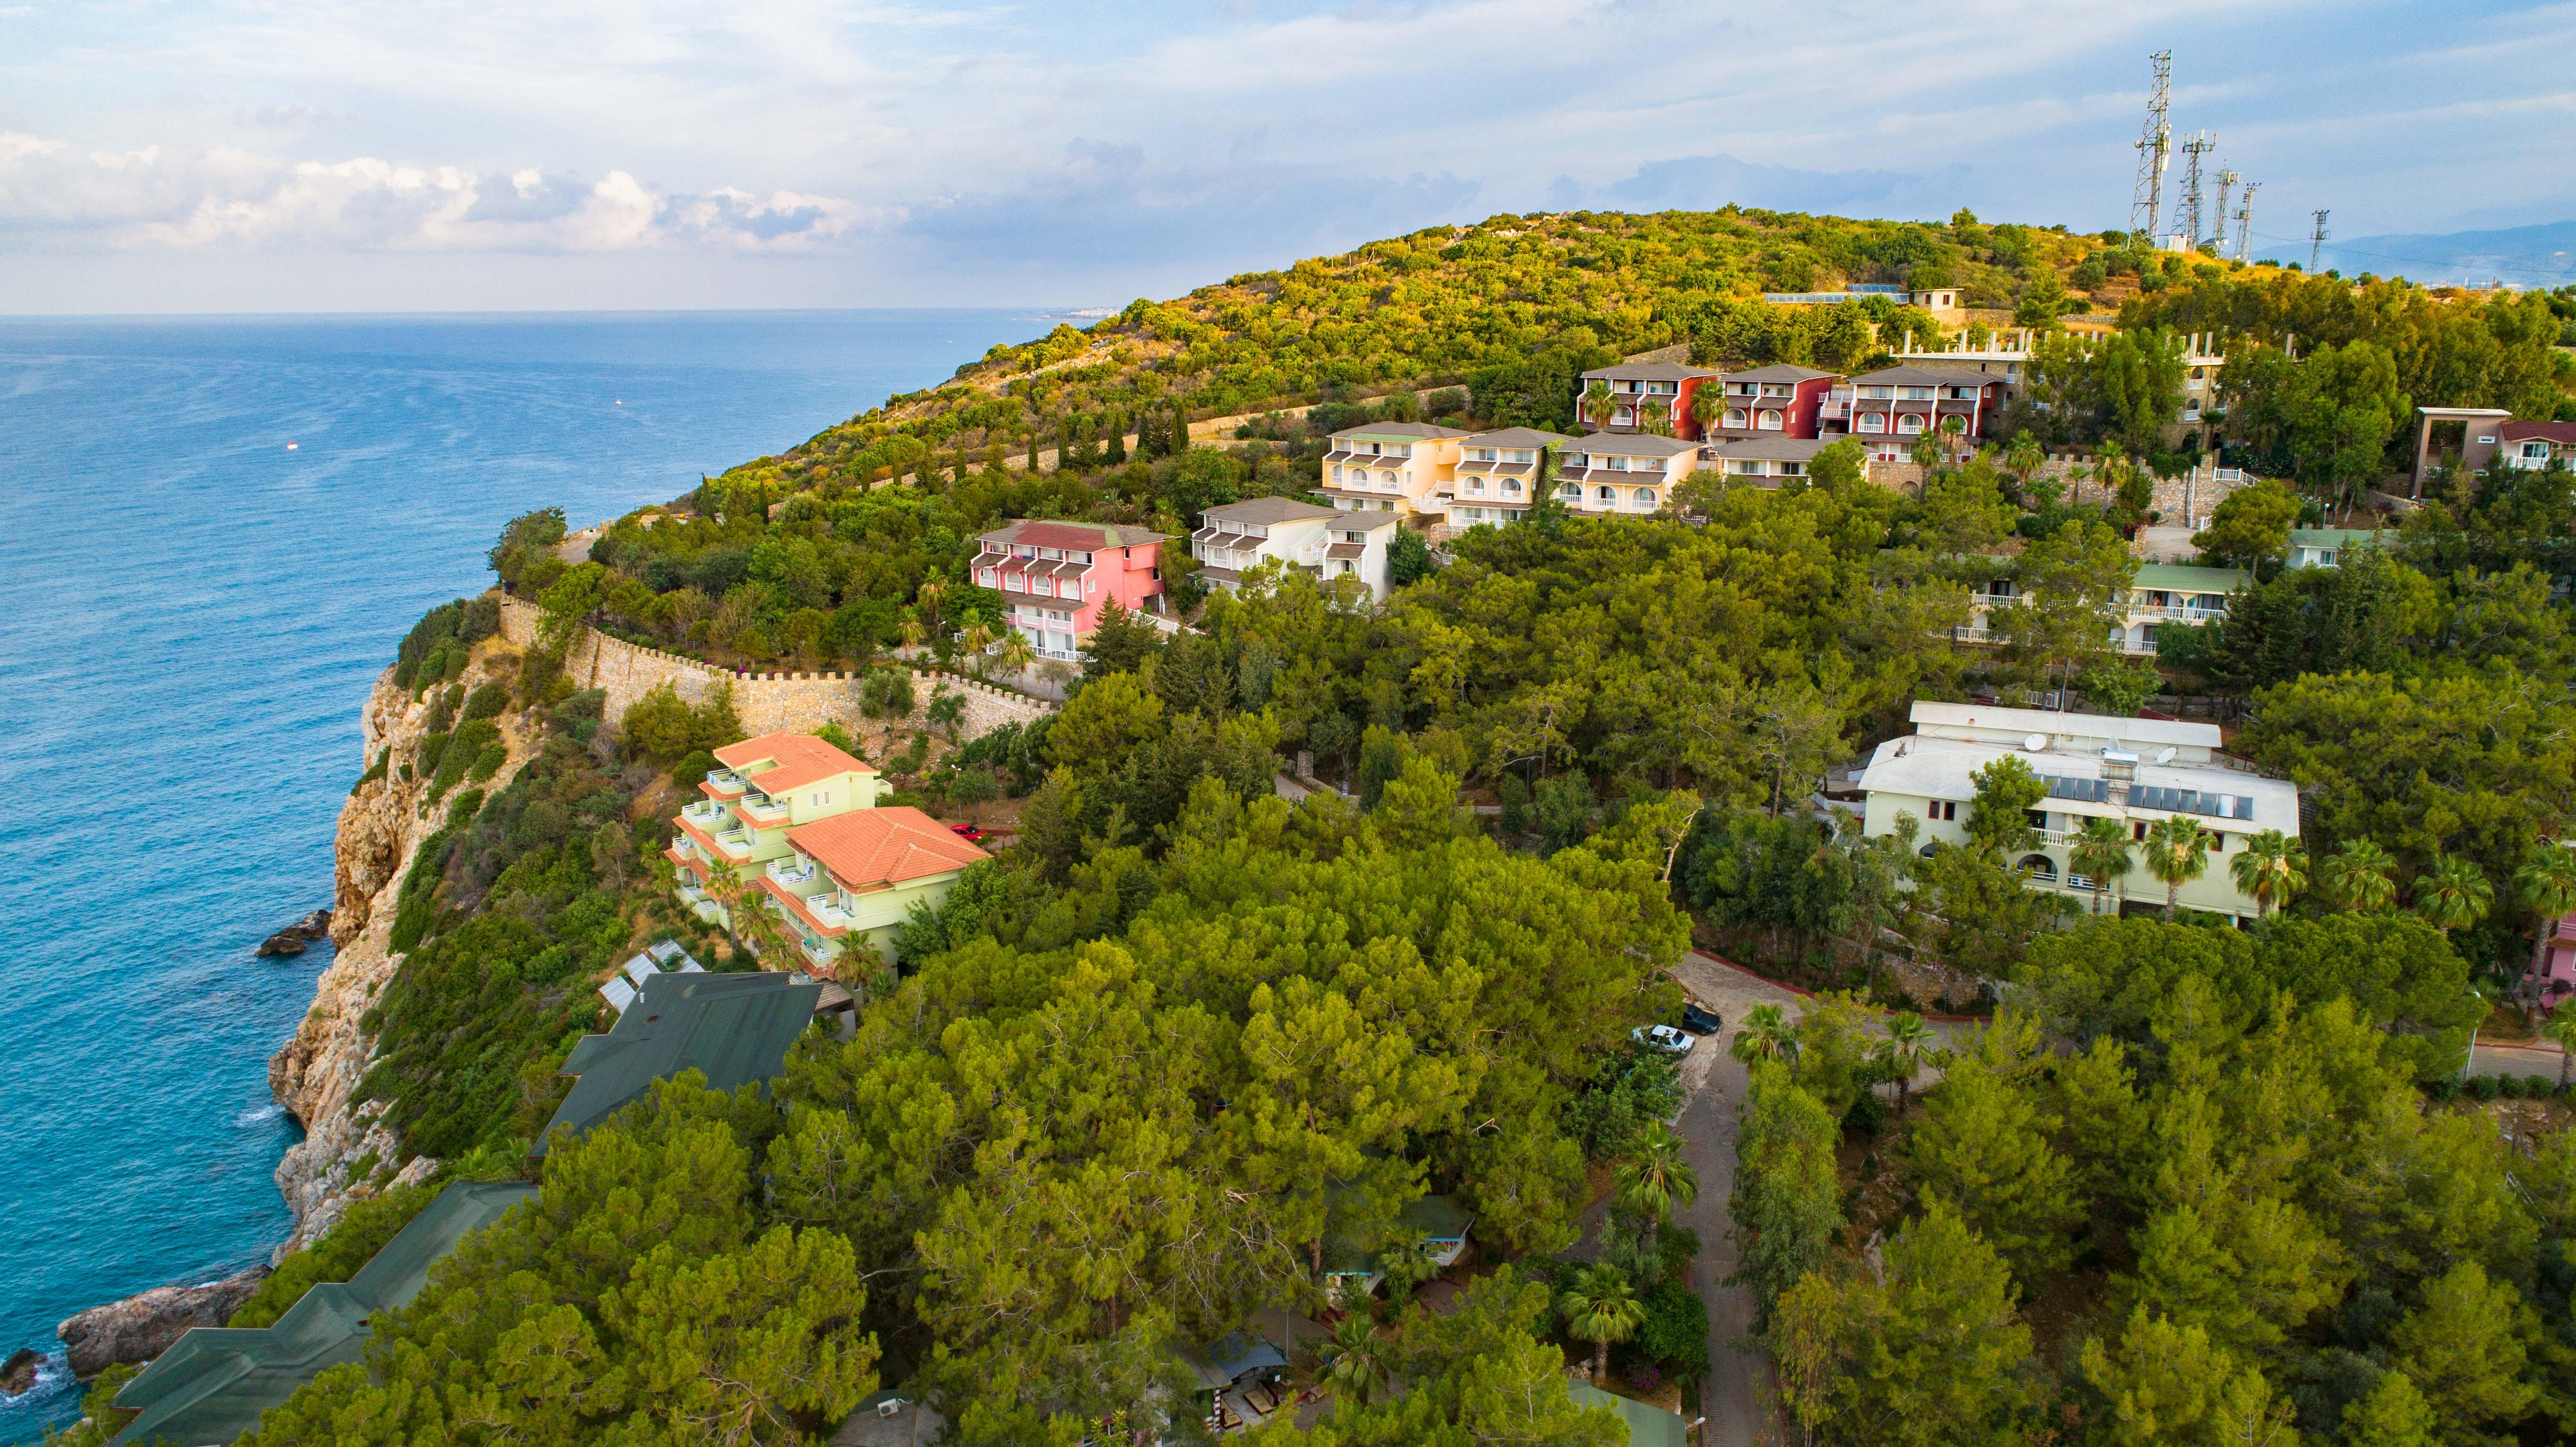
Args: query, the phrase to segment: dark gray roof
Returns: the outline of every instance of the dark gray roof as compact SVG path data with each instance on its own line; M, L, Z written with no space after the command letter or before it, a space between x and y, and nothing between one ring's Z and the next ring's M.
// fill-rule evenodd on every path
M1658 362L1654 363L1624 363L1586 371L1580 375L1586 381L1597 379L1612 380L1625 379L1671 381L1720 376L1715 369L1701 368L1678 363Z
M1420 422L1378 422L1359 425L1339 430L1330 435L1334 438L1354 438L1366 440L1383 437L1433 439L1445 439L1466 436L1463 431Z
M1724 374L1728 382L1742 381L1760 383L1795 383L1831 377L1839 374L1787 364L1774 364L1759 368Z
M142 1414L115 1437L113 1447L167 1440L191 1447L230 1443L258 1426L260 1417L326 1368L362 1358L372 1313L406 1305L418 1294L433 1263L447 1255L466 1234L490 1224L538 1188L525 1182L462 1182L450 1185L346 1282L315 1285L269 1328L192 1328L117 1394L116 1405Z
M1307 502L1299 498L1274 496L1250 499L1208 508L1202 514L1203 521L1245 523L1267 525L1295 521L1305 521L1334 516L1335 509Z
M1365 545L1350 543L1334 543L1327 548L1327 558L1335 560L1357 560L1365 555Z
M1854 385L1965 385L1971 383L2001 385L2005 380L2001 375L1969 372L1955 369L1941 370L1915 366L1898 366L1857 376L1851 379Z
M1666 458L1696 451L1699 443L1647 434L1593 433L1571 444L1567 450L1591 454Z
M1564 435L1527 427L1514 427L1475 434L1462 439L1462 447L1514 449L1536 449L1544 447L1561 447L1574 439Z
M560 1072L579 1077L544 1134L560 1126L582 1134L648 1090L653 1083L691 1069L701 1071L710 1087L729 1091L749 1082L768 1080L782 1072L785 1053L810 1021L820 1001L820 985L797 975L759 972L739 974L664 974L648 977L638 998L606 1034L586 1036L575 1044ZM548 1143L542 1137L531 1154L545 1155Z

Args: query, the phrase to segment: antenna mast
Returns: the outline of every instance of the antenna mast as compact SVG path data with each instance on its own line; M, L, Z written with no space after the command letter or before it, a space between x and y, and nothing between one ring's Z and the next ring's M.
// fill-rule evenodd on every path
M2202 183L2201 157L2215 147L2214 138L2204 130L2180 146L2186 157L2186 176L2182 201L2183 215L2177 233L2183 240L2187 250L2196 250L2201 242L2204 198Z
M2171 134L2168 117L2171 51L2167 49L2151 54L2154 76L2142 137L2135 143L2139 158L2130 223L2131 233L2147 235L2151 246L2159 228L2162 178L2169 161Z
M2213 252L2222 256L2226 254L2228 223L2232 219L2228 206L2230 194L2240 175L2222 165L2218 175L2217 201L2209 243Z
M2238 260L2250 263L2250 224L2252 199L2261 182L2248 180L2244 182L2234 219L2237 223L2236 254Z
M2320 262L2322 245L2329 239L2328 222L2330 210L2322 209L2313 212L2312 248L2309 270L2312 274L2316 271Z

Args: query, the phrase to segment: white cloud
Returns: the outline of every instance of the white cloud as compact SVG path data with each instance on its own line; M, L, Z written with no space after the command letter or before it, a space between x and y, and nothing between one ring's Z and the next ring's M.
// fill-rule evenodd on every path
M83 151L65 142L22 132L0 132L0 237L68 246L190 250L329 246L384 251L612 252L694 246L741 252L811 252L902 220L902 211L780 189L765 197L728 186L699 195L658 191L619 168L588 182L527 167L502 176L451 165L404 164L367 156L332 162L300 161L228 147L192 151L154 146L125 152Z

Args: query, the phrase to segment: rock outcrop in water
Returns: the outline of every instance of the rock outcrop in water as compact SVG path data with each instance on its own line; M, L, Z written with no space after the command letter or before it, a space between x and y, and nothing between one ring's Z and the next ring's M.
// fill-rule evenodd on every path
M416 1156L395 1176L371 1167L366 1179L353 1178L354 1167L371 1160L388 1167L398 1158L398 1140L380 1118L382 1104L350 1099L373 1058L374 1040L362 1023L400 964L388 947L400 886L420 843L445 823L447 801L421 815L427 781L407 777L403 764L416 756L429 710L391 682L390 670L378 679L361 712L362 768L390 747L396 766L360 785L342 809L335 847L335 901L328 928L339 952L317 981L315 1001L294 1035L269 1063L273 1097L305 1127L305 1139L288 1149L274 1174L297 1221L293 1234L277 1250L278 1259L326 1233L351 1200L424 1178L437 1166L435 1159ZM487 787L500 790L526 757L526 741L504 722L503 739L510 761ZM470 688L489 676L482 662L499 643L487 643L461 681Z
M67 1349L68 1364L75 1376L86 1380L113 1365L146 1363L159 1355L192 1326L221 1326L254 1294L271 1270L262 1264L205 1286L158 1287L123 1300L83 1311L61 1322L57 1333Z
M325 938L330 934L333 910L327 908L317 910L296 923L268 937L255 951L256 957L273 957L301 955L311 942Z

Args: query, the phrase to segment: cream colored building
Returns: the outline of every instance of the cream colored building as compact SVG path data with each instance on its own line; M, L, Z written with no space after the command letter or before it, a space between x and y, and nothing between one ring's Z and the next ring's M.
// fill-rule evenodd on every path
M1423 423L1371 423L1334 433L1323 461L1323 492L1338 510L1366 512L1390 512L1405 519L1423 518L1422 527L1444 520L1445 506L1439 497L1451 489L1464 431Z
M1571 509L1588 514L1649 515L1669 505L1671 489L1694 471L1700 451L1698 443L1646 434L1626 435L1595 433L1565 444L1556 481L1559 498Z
M2210 856L2201 878L2181 886L2180 906L2250 921L2257 905L2233 883L2232 865L2252 835L2274 829L2295 840L2301 831L2296 786L2264 776L2220 753L2221 733L2215 725L1921 701L1910 712L1915 733L1879 744L1858 782L1865 795L1864 832L1873 836L1895 834L1901 815L1918 821L1917 850L1964 842L1976 791L1973 774L2000 758L2018 757L2048 785L2049 794L2030 814L2036 840L2010 861L2028 870L2030 887L2062 893L2089 908L2094 882L2070 870L2069 848L2089 817L2118 819L2133 840L2131 872L2111 884L2108 900L2162 909L2166 887L2146 871L2138 841L2160 820L2183 815L2197 821Z
M1192 552L1201 562L1200 576L1215 587L1239 588L1245 573L1265 562L1276 562L1323 580L1356 576L1380 602L1389 593L1388 546L1403 520L1392 512L1360 512L1320 506L1297 499L1268 497L1211 507L1201 514L1202 526L1190 536Z
M1535 485L1541 454L1552 449L1561 454L1575 439L1544 430L1516 427L1466 436L1460 442L1460 459L1455 466L1454 484L1445 497L1447 522L1453 531L1484 524L1501 525L1519 521L1537 499Z

